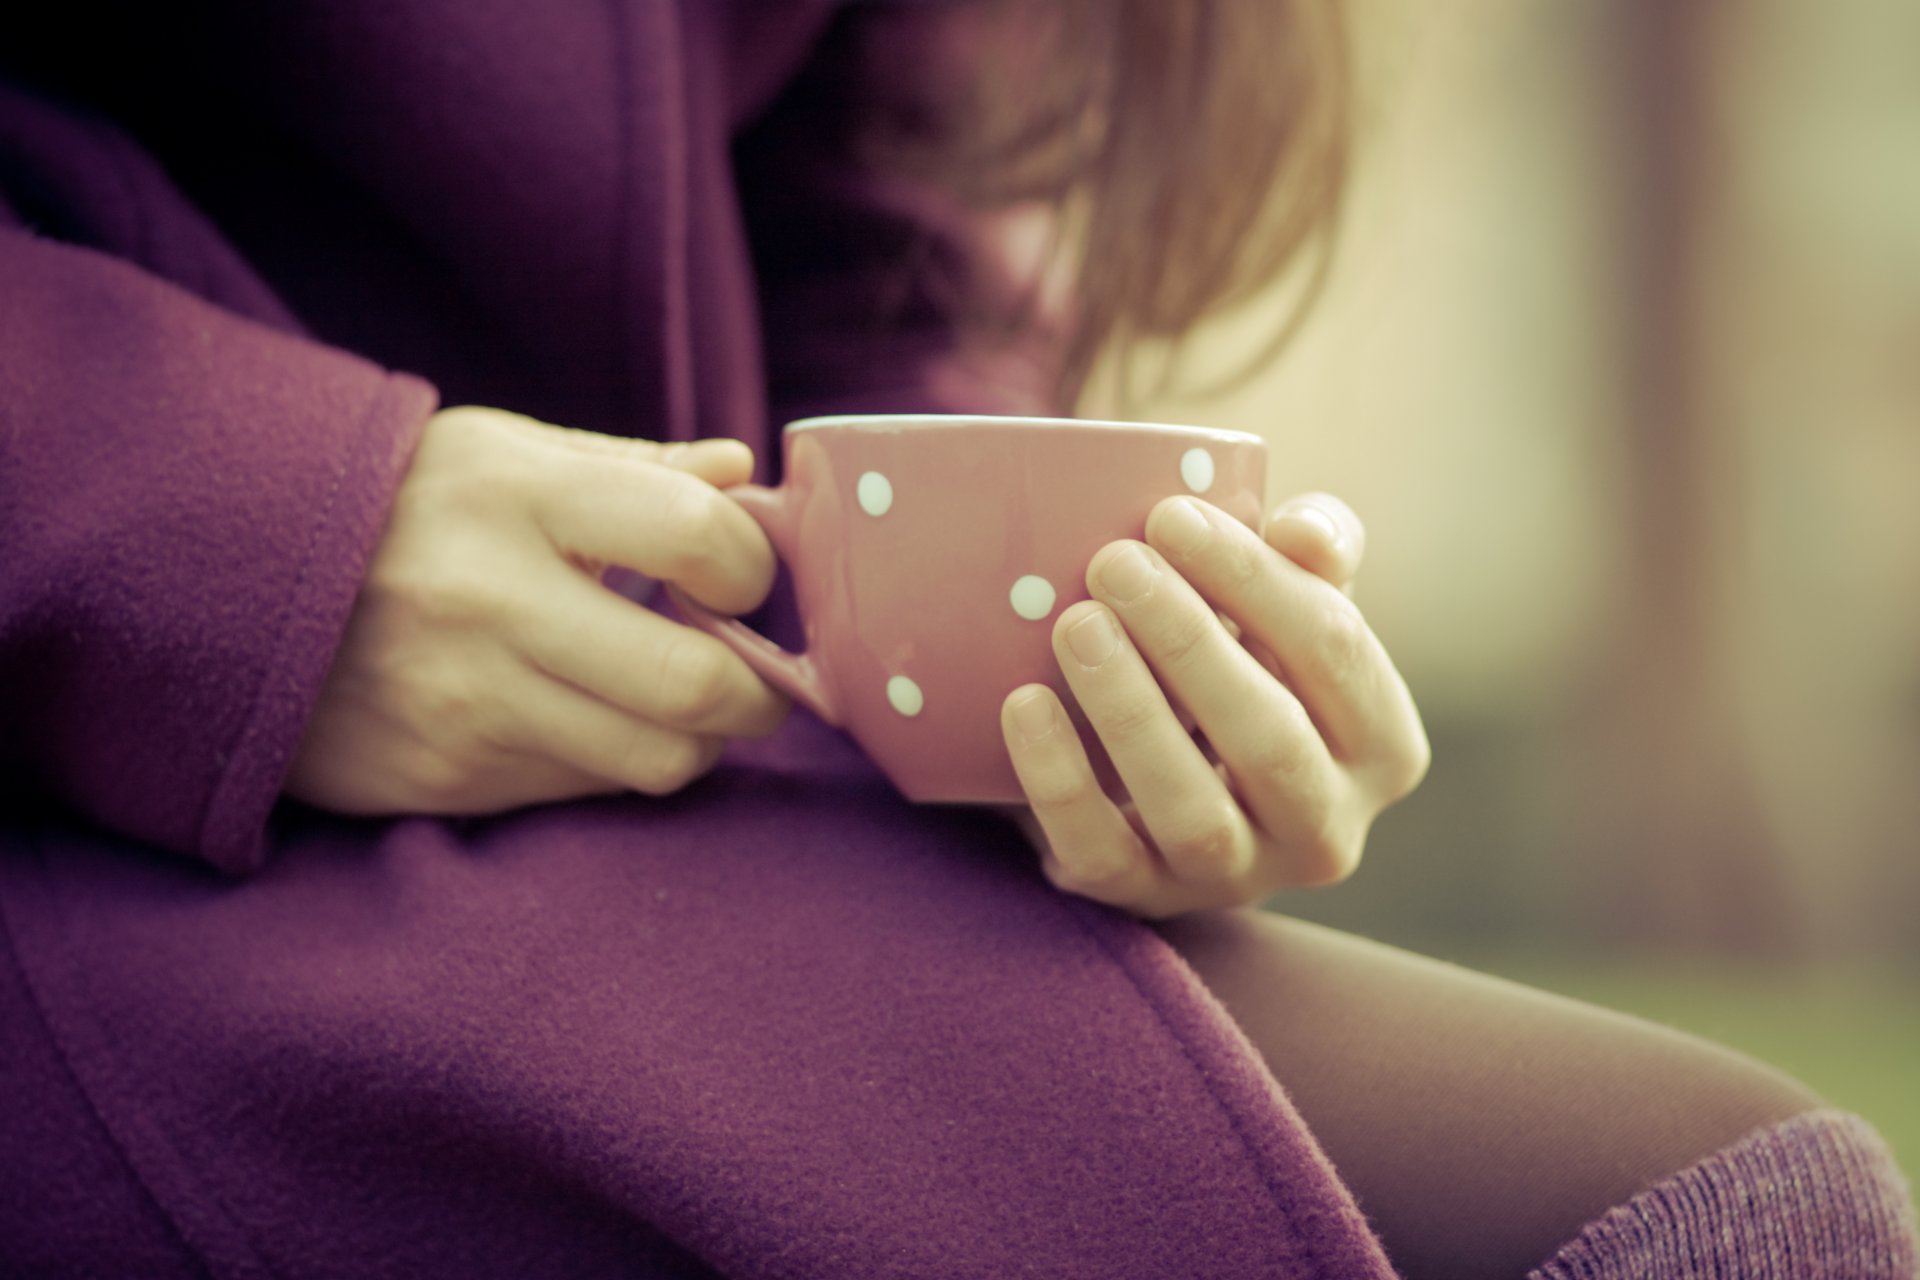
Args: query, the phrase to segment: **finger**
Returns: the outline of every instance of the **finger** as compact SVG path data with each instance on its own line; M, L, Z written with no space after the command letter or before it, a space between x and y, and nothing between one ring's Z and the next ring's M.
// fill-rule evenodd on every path
M1340 769L1300 700L1217 621L1213 608L1152 547L1122 541L1103 548L1092 560L1087 579L1092 594L1113 609L1168 696L1189 710L1260 828L1295 849L1310 850L1316 842L1286 838L1323 829L1340 783ZM1316 878L1318 868L1288 868L1290 879Z
M1003 701L1001 720L1004 740L1032 813L1044 837L1043 870L1058 888L1116 906L1130 907L1155 895L1162 877L1154 856L1099 783L1078 734L1052 690L1041 684L1018 688Z
M555 425L519 415L508 415L540 433L546 441L587 457L656 463L695 475L718 487L742 483L752 475L753 451L742 441L721 437L685 442L660 442Z
M753 462L752 450L741 441L720 437L687 442L668 443L566 427L502 409L474 406L460 406L441 411L436 417L458 430L504 432L585 457L660 464L695 475L718 487L742 483L751 476Z
M662 450L659 460L661 464L698 477L714 487L722 489L747 482L753 475L754 457L751 448L741 441L724 438L713 438L682 444L669 445Z
M511 747L527 753L537 753L584 774L651 795L664 795L676 791L707 772L717 761L725 745L721 738L680 732L630 715L558 680L540 678L536 688L519 697Z
M666 445L659 450L657 461L662 465L694 475L717 488L723 489L750 481L753 470L753 453L744 443L729 439L707 439L689 443ZM657 580L619 566L587 564L582 564L609 589L636 603L647 604L657 592Z
M1295 563L1343 591L1350 591L1364 557L1366 536L1364 525L1345 502L1327 493L1310 493L1291 498L1275 509L1261 531L1265 541Z
M1106 604L1083 600L1062 613L1052 634L1055 653L1072 693L1111 758L1153 846L1171 874L1185 882L1237 882L1251 870L1256 851L1255 837L1244 812L1178 719L1161 688Z
M538 488L534 500L534 517L564 553L630 569L646 576L675 583L702 604L725 613L743 613L761 604L773 582L774 558L764 532L745 511L704 480L666 466L609 456L595 459L579 458L555 467Z
M736 654L715 638L638 606L585 575L569 574L552 584L536 613L524 615L513 631L512 642L536 668L627 712L668 728L698 734L753 738L768 736L782 724L791 704L768 685Z
M1244 525L1204 502L1178 497L1159 504L1148 519L1148 539L1206 600L1237 619L1250 643L1265 647L1279 661L1286 684L1301 701L1336 758L1349 765L1392 765L1410 760L1415 741L1424 742L1415 708L1398 671L1352 601L1327 582L1280 555Z
M743 442L727 438L713 438L687 442L662 443L636 440L565 428L552 428L561 435L564 446L589 456L650 462L695 476L720 489L745 482L752 477L754 461L753 450Z

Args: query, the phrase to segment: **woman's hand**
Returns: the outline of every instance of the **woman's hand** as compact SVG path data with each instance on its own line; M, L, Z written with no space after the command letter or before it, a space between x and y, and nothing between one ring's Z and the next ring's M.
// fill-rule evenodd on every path
M615 564L675 584L715 610L735 613L757 606L773 582L774 557L759 526L717 489L749 478L752 454L734 440L667 446L564 429L496 410L457 407L430 419L366 577L343 641L292 767L287 793L314 805L343 812L475 814L606 791L672 792L711 768L727 738L765 736L780 724L788 705L718 641L636 605L600 583L602 570Z
M1087 575L1093 599L1064 610L1053 631L1053 645L1070 690L1110 756L1127 795L1119 801L1105 793L1060 702L1046 686L1028 685L1010 694L1001 709L1005 739L1032 809L1022 820L1040 848L1047 877L1064 889L1150 917L1256 902L1282 887L1335 882L1355 869L1373 818L1416 786L1430 762L1428 742L1406 685L1345 590L1359 566L1365 532L1345 503L1311 494L1281 506L1259 534L1205 502L1183 497L1160 502L1149 518L1146 542L1111 543L1094 557Z

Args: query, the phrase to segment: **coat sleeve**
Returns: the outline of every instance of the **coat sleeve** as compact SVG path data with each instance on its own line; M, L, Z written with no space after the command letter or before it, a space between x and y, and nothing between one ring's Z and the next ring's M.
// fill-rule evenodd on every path
M742 137L735 154L761 297L773 422L819 413L886 412L994 413L1055 416L1071 412L1056 384L1072 309L1041 271L1051 222L1038 208L991 211L970 208L931 180L888 171L864 145L877 129L895 128L936 139L985 43L1006 36L1000 5L915 2L848 4L790 87Z
M421 426L435 405L432 387L304 337L158 172L129 158L132 146L0 86L0 818L49 809L240 874L260 865L268 819Z

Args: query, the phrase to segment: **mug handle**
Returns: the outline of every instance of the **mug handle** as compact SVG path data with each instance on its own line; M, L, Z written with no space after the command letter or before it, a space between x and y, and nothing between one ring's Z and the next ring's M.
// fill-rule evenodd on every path
M716 638L737 653L755 672L831 726L843 727L841 711L821 668L809 652L792 653L747 627L737 619L716 614L685 595L671 582L665 588L676 610L688 624ZM796 543L789 490L745 483L725 490L764 530L780 559L791 566Z

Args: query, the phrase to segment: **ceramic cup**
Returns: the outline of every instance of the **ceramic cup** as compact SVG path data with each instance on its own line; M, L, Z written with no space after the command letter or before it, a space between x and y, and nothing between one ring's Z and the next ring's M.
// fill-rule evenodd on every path
M1265 443L1251 434L1193 427L1058 419L929 415L863 415L805 419L783 432L784 481L777 489L748 484L727 491L761 524L792 577L807 650L796 654L674 592L682 616L734 648L757 672L826 722L846 730L909 800L1005 804L1023 798L1001 737L1000 708L1006 694L1026 682L1046 682L1066 695L1049 636L1059 611L1087 596L1084 577L1095 551L1115 538L1140 538L1153 505L1172 494L1195 494L1253 526L1263 512Z

